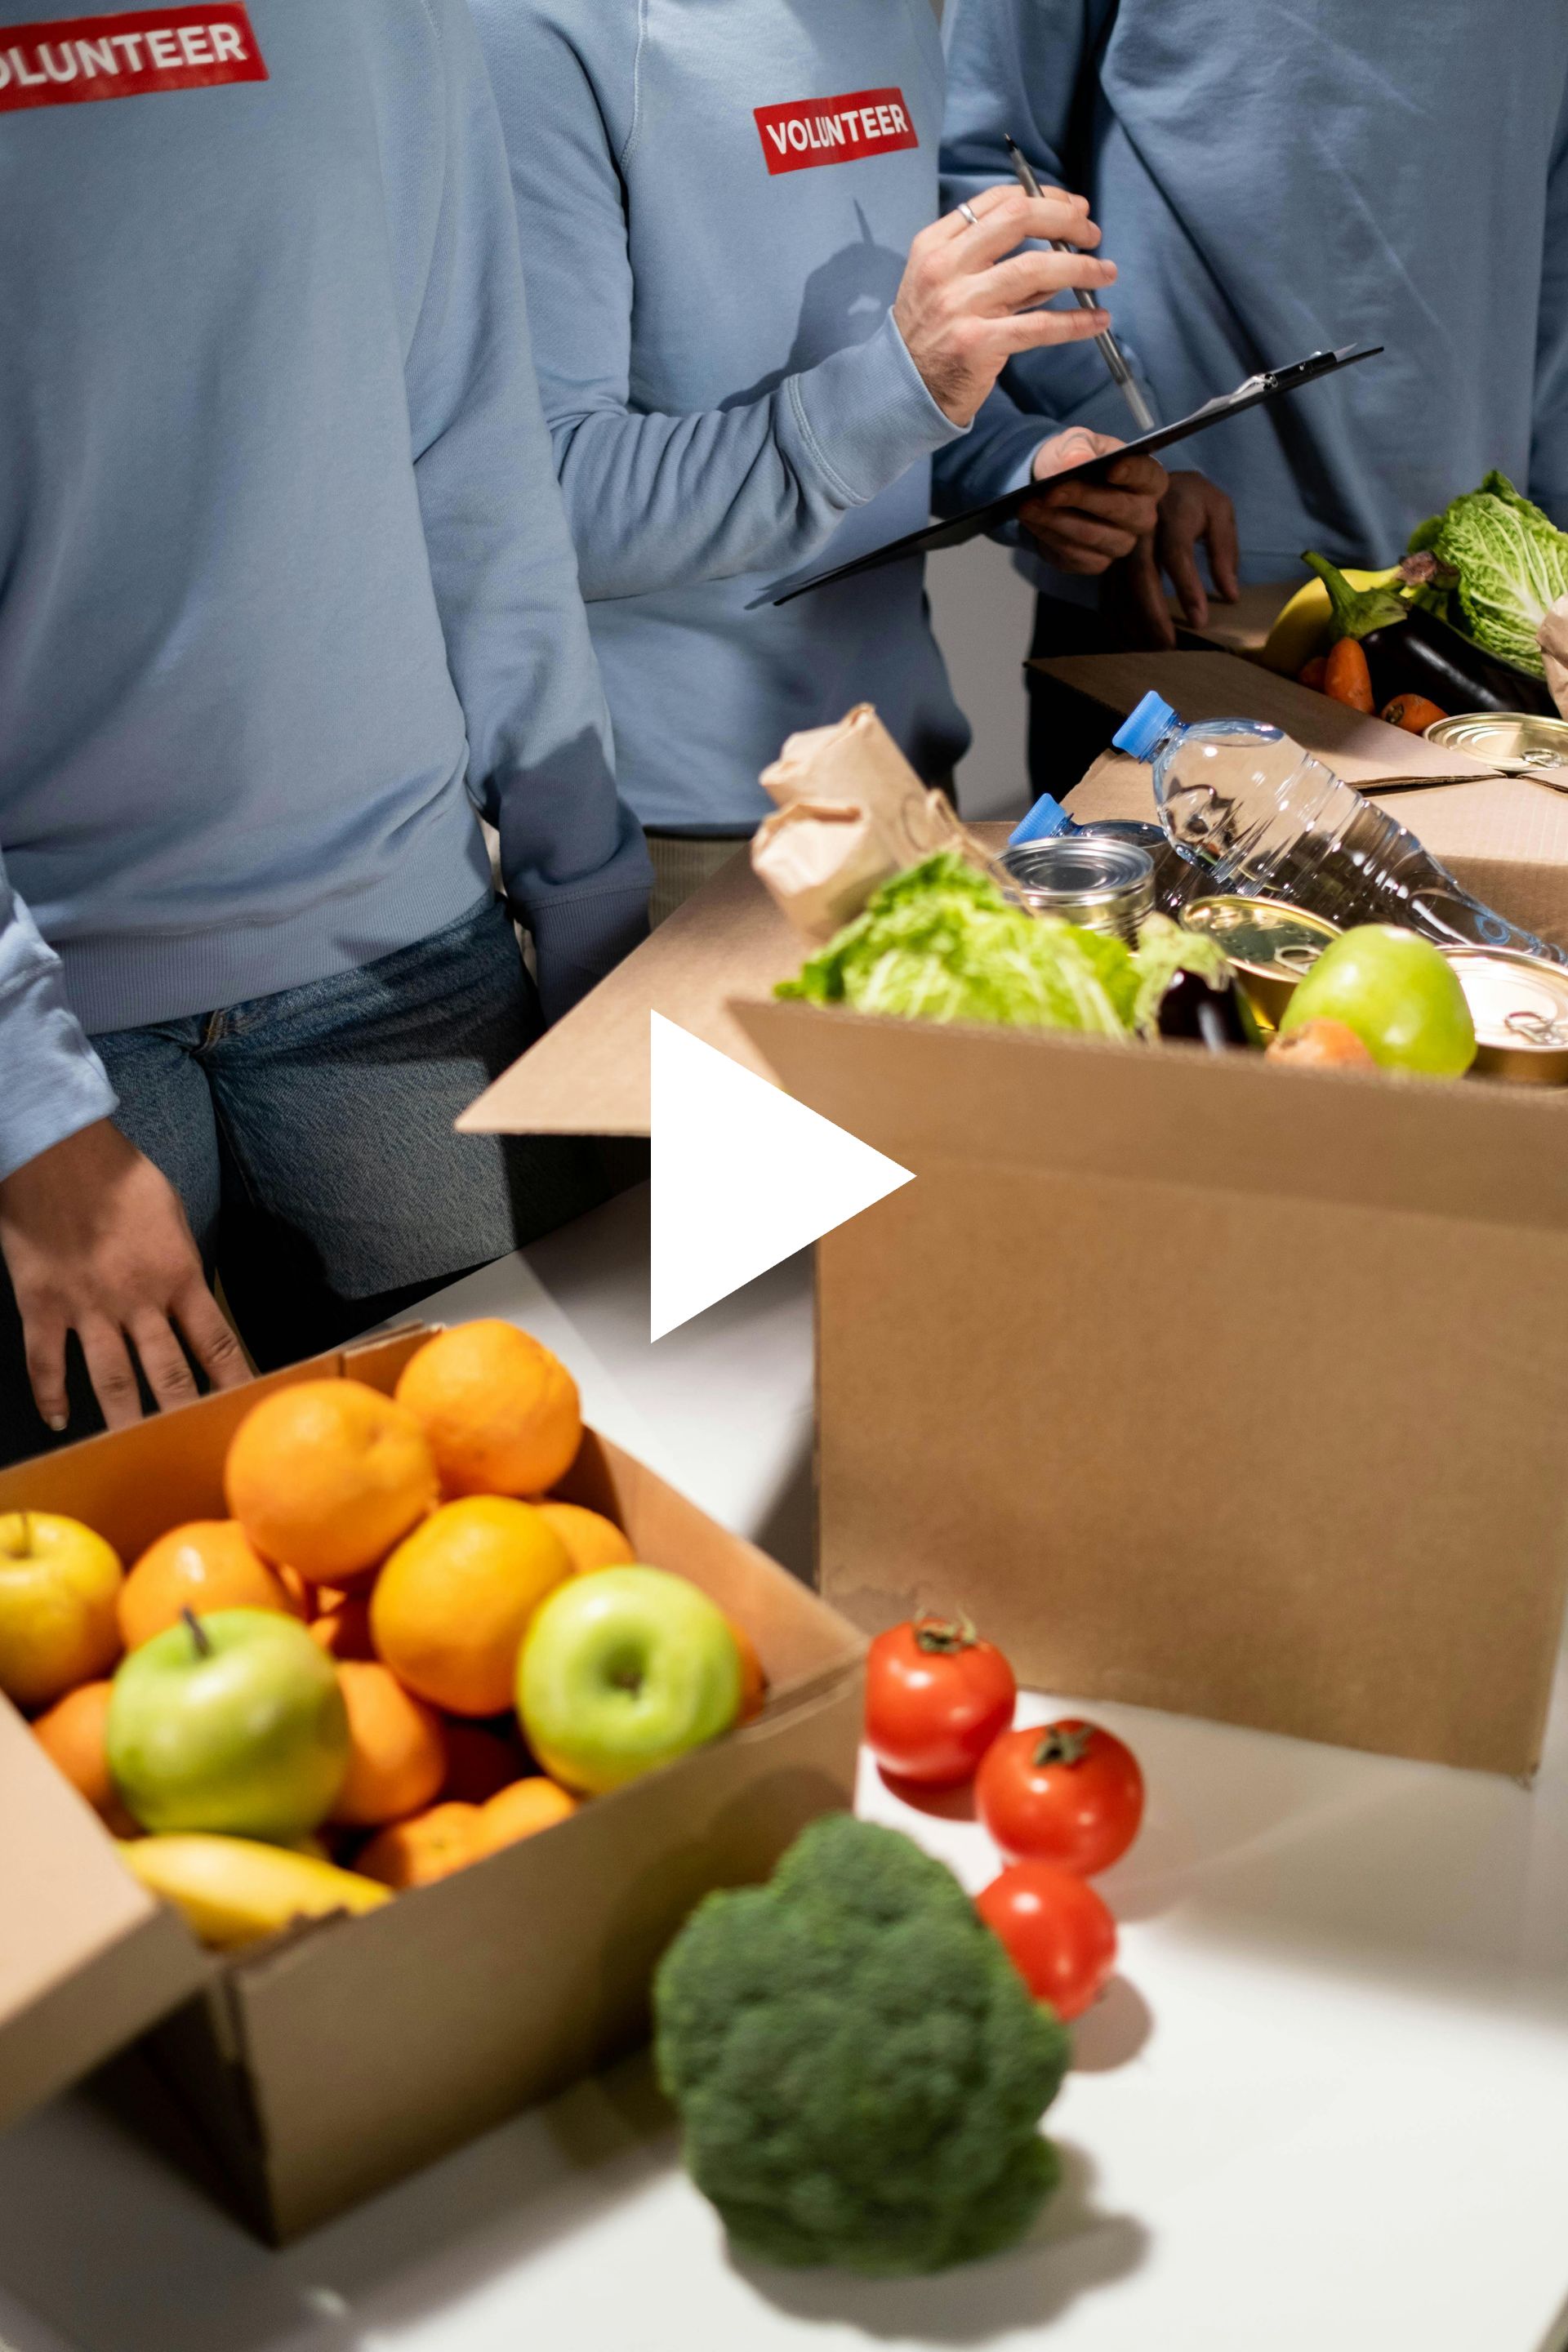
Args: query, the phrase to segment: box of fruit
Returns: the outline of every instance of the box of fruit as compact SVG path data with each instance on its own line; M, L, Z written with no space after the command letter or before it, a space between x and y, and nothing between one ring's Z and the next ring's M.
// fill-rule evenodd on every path
M268 2240L287 2240L631 2044L644 2029L651 1969L702 1892L763 1877L805 1822L851 1800L862 1681L860 1636L801 1585L579 1420L575 1387L559 1361L510 1324L398 1333L0 1475L0 2122L13 2118L137 2036L196 2123L237 2208Z

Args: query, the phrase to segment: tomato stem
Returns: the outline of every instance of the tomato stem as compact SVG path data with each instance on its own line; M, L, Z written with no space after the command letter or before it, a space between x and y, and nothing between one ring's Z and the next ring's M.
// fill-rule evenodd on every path
M1057 1725L1047 1727L1034 1751L1033 1761L1037 1768L1058 1764L1075 1766L1082 1761L1092 1741L1094 1729L1089 1726L1076 1727Z
M952 1654L978 1644L979 1637L975 1627L965 1612L960 1612L954 1619L945 1619L933 1615L921 1616L914 1621L914 1637L917 1647L924 1653L934 1654Z

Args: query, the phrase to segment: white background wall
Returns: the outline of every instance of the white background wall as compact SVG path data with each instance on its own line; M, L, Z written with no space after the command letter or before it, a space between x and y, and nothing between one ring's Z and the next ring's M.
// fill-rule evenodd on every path
M1033 626L1033 593L1013 569L1005 550L983 539L928 558L926 578L935 630L946 659L957 699L974 730L973 746L957 772L960 807L966 818L1022 814L1029 801L1026 756L1026 709L1021 671Z

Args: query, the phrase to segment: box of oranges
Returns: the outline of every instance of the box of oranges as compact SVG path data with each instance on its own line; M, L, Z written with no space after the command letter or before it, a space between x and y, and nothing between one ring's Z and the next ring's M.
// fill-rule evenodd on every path
M227 2193L254 2228L275 2242L295 2235L633 2043L642 2031L651 1967L695 1901L711 1886L762 1877L807 1819L851 1801L860 1702L861 1638L796 1581L582 1423L570 1371L515 1326L485 1322L395 1334L0 1474L0 1884L11 1928L0 1950L0 2124L20 2114L138 2036L199 2127Z

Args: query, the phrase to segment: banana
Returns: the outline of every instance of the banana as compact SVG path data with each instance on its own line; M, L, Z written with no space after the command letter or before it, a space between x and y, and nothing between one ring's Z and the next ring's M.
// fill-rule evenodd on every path
M1262 665L1282 675L1295 677L1308 661L1325 650L1331 607L1327 587L1321 579L1313 578L1295 593L1279 613L1258 657ZM1397 566L1384 571L1344 570L1343 577L1356 589L1394 584L1402 577Z
M343 1910L358 1915L390 1900L390 1889L363 1876L300 1853L252 1840L214 1833L170 1833L121 1842L119 1848L129 1868L150 1891L174 1904L203 1944L226 1950L276 1932L296 1919Z

